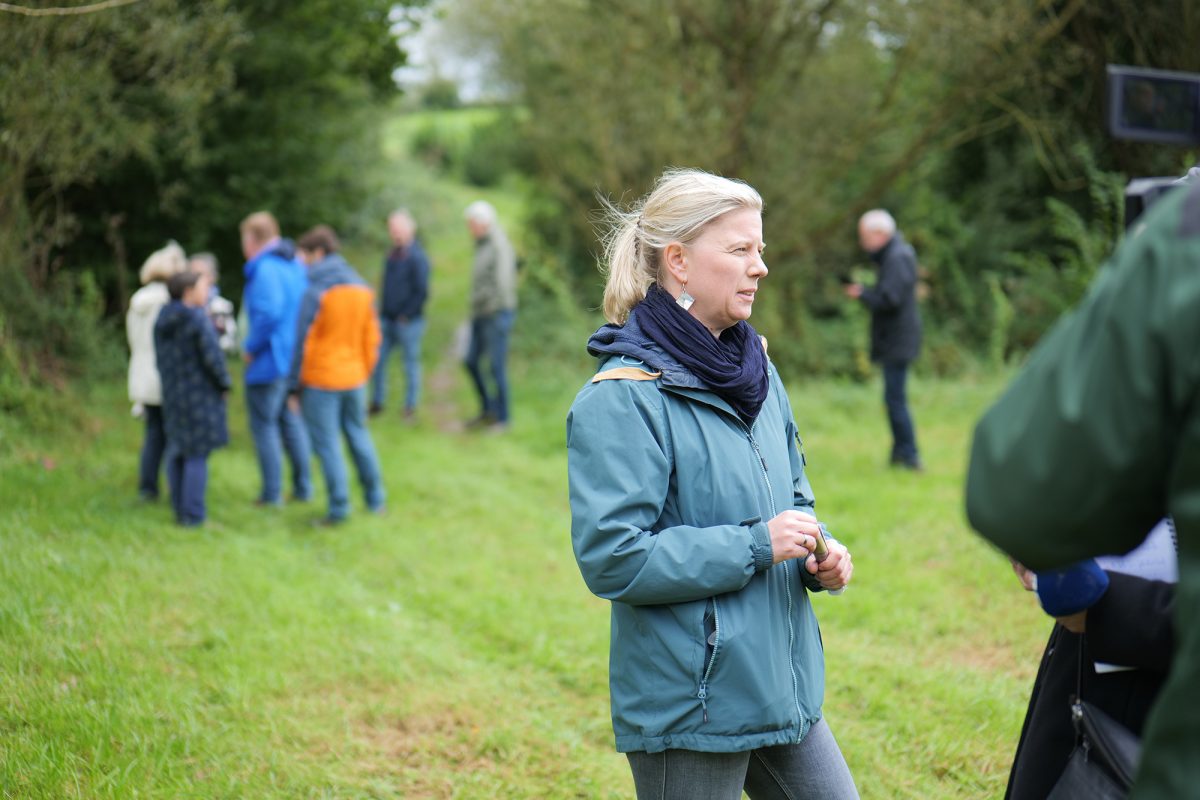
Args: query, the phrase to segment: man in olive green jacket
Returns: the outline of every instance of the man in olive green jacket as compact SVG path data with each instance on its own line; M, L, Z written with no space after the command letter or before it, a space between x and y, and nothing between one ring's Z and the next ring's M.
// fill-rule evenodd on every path
M1146 725L1142 761L1131 797L1137 800L1164 800L1195 796L1200 783L1200 568L1200 185L1178 189L1139 221L1080 305L1048 334L1003 397L987 412L976 429L967 484L967 511L972 525L1014 558L1034 570L1064 566L1090 556L1129 552L1160 517L1173 515L1178 535L1180 574L1176 610L1176 652L1167 681Z
M509 392L506 368L509 338L516 314L517 298L515 252L497 221L495 209L485 201L477 201L466 209L467 226L475 242L470 300L471 316L471 335L469 348L464 361L480 399L481 413L470 424L474 426L488 425L498 430L506 428L509 421ZM481 363L485 356L489 363L490 385Z

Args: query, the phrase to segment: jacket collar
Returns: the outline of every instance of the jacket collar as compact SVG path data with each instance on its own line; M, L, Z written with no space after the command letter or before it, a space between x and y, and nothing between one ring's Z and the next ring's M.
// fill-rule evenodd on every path
M904 241L900 232L896 231L890 239L880 248L876 251L870 254L870 258L877 263L882 263L890 251L891 251Z
M741 419L731 405L711 390L698 378L647 336L638 323L635 308L624 325L607 324L598 329L588 341L588 353L601 359L605 366L633 366L644 365L655 371L662 373L659 382L663 388L673 393L705 404L724 412L741 421Z

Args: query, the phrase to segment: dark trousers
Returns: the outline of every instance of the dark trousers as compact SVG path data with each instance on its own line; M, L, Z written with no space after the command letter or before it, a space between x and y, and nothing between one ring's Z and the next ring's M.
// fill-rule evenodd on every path
M919 457L913 422L907 405L906 386L909 362L883 362L882 366L884 382L884 401L893 438L891 459L893 463L915 464L919 461Z
M506 368L509 337L515 318L515 310L504 310L484 317L472 319L471 338L465 361L465 365L473 380L481 401L482 415L504 424L509 419L509 395ZM481 363L485 353L488 359L493 386L488 386Z
M150 499L159 497L159 474L166 447L166 437L161 406L144 405L145 433L139 463L138 493L144 498Z
M204 522L206 515L206 505L205 498L208 474L207 467L207 455L189 455L169 448L167 455L167 474L171 500L177 522L182 525L198 525Z

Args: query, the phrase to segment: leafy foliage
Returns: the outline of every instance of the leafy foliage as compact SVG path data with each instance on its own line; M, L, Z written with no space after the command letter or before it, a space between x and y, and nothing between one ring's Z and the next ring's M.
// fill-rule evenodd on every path
M642 193L666 165L692 165L749 181L766 199L772 289L757 304L755 321L780 343L771 353L797 367L862 375L862 315L840 297L837 278L866 264L853 236L856 216L875 206L889 207L917 248L930 292L925 307L930 331L927 368L957 370L990 350L1005 301L1013 304L1018 322L999 350L1023 350L1075 295L1076 280L1091 273L1120 232L1085 220L1108 215L1108 199L1113 169L1143 175L1176 156L1107 141L1100 118L1105 62L1121 61L1176 68L1200 68L1192 43L1200 30L1200 14L1181 0L1164 3L1149 14L1131 0L1042 3L1014 0L969 4L938 0L883 4L859 0L665 0L613 2L538 0L519 4L482 0L451 22L496 52L503 79L517 87L530 115L523 134L533 155L539 190L562 211L539 221L540 236L565 246L576 291L585 295L595 283L595 191L626 201ZM1081 262L1066 265L1061 235L1073 213L1090 234L1067 236ZM1061 294L1054 304L1029 302L1044 291Z
M85 303L77 325L63 326L69 337L85 341L96 331L88 319L95 296L106 313L120 312L136 284L134 273L142 258L171 237L190 250L213 249L225 265L225 289L236 297L240 282L237 222L252 210L271 208L289 231L320 222L348 224L369 193L379 155L377 109L395 92L391 74L405 59L391 32L391 16L424 1L356 0L266 0L250 3L145 0L128 6L81 16L34 18L0 13L0 178L0 277L11 289L0 294L0 313L10 320L11 352L36 378L46 337L11 322L67 313ZM75 370L88 363L76 343L53 350L59 363Z

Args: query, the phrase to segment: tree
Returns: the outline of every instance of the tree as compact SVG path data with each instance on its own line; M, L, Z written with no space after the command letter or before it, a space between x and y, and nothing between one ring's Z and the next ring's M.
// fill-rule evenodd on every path
M936 334L941 327L982 348L989 340L995 296L984 276L1014 274L1007 254L1055 241L1043 197L1054 193L1084 215L1090 213L1090 181L1114 163L1108 156L1121 149L1103 141L1094 117L1099 106L1095 59L1087 67L1090 92L1056 108L1075 87L1053 82L1071 76L1071 57L1084 47L1102 60L1124 33L1108 24L1114 6L1141 42L1171 41L1164 51L1193 52L1195 12L1170 3L1190 32L1171 29L1171 13L1147 13L1131 0L1087 4L1082 0L996 0L967 4L946 0L877 3L866 0L537 0L516 4L485 0L452 22L497 53L500 72L519 89L531 121L524 132L538 158L538 185L565 210L563 215L539 220L546 238L569 243L569 270L579 296L595 297L594 192L620 197L638 195L668 165L693 165L749 181L766 199L772 289L756 311L756 322L782 335L783 346L772 351L803 366L855 370L854 354L844 343L859 322L839 294L835 277L861 261L853 234L855 217L874 206L888 205L917 244L937 297L930 305ZM1083 155L1073 144L1081 137L1097 143ZM820 353L841 350L832 363ZM1098 133L1080 137L1084 123Z
M374 112L396 91L390 75L405 59L392 33L392 18L424 0L269 0L240 4L225 0L141 0L83 15L37 17L0 13L0 208L0 281L0 337L23 343L26 364L76 360L68 343L90 341L95 326L70 316L85 294L92 317L96 298L109 313L124 309L138 263L170 237L191 249L216 249L227 268L240 263L236 223L252 210L271 207L292 230L319 222L344 223L362 205L376 152ZM225 269L236 290L238 270ZM26 5L45 10L49 1ZM47 337L47 325L60 331Z

